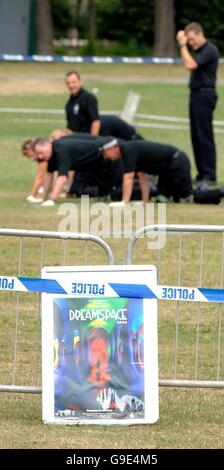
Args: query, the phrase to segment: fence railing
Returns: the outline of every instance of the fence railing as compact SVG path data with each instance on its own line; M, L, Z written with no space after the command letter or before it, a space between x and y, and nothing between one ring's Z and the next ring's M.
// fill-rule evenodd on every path
M178 301L171 302L159 300L159 373L161 386L202 387L224 387L224 335L223 304L215 303L184 302ZM215 288L224 289L224 226L170 225L150 225L135 232L129 242L125 258L125 264L153 264L157 267L158 284L164 285ZM109 246L103 240L93 235L79 233L0 229L1 266L0 275L38 277L43 266L107 264L114 264L114 256ZM1 329L0 352L1 380L0 391L10 392L41 393L41 351L40 328L40 295L33 293L22 293L1 291L0 302L1 309L0 322ZM149 239L166 235L164 247L150 249Z
M105 241L94 235L83 233L4 229L0 229L0 248L1 252L0 271L0 276L17 276L40 277L40 269L46 265L59 265L114 264L113 253ZM1 329L0 352L1 377L0 382L0 391L40 393L41 373L40 306L40 295L33 293L11 292L1 291L0 302L0 323Z
M188 303L178 301L170 302L159 300L158 304L159 318L159 343L160 385L167 386L216 387L224 387L224 339L223 304L206 303L202 304L198 302ZM157 266L158 284L163 285L216 288L223 289L224 283L224 226L200 225L151 225L134 232L129 242L125 258L125 264L153 264ZM153 250L147 249L146 244L150 238L154 239L158 235L158 246L160 236L167 239L162 249Z
M50 126L54 128L62 127L63 129L66 125L65 114L63 109L52 109L30 108L0 108L0 112L2 125L9 125L9 123L13 123L22 129L26 128L28 124L32 126L32 130L39 130L39 132L46 132L46 126ZM124 120L129 119L135 127L145 129L149 128L180 131L189 131L189 118L185 117L148 114L137 113L132 110L131 117L131 120L127 117L127 112L125 112L125 106L123 110L117 111L118 110L110 111L102 111L102 114L110 114L121 116ZM218 120L213 120L214 131L217 133L224 133L224 121ZM137 100L135 104L137 106Z

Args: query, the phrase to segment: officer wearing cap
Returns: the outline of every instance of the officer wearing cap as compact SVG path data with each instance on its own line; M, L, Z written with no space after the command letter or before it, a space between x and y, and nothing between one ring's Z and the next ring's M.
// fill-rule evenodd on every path
M127 142L114 140L103 146L103 158L107 160L115 161L122 158L124 174L123 179L123 193L121 202L112 202L109 206L123 206L130 201L133 188L133 184L135 173L138 174L142 197L142 202L148 202L149 198L149 188L147 174L159 175L157 202L168 202L172 200L175 202L194 202L202 204L219 204L224 194L224 189L205 190L201 191L200 189L193 190L190 172L190 162L186 154L173 146L169 145L146 141Z
M159 175L158 190L158 194L157 199L161 198L161 202L167 202L171 195L177 202L181 199L186 199L190 197L192 193L192 186L190 174L190 163L186 154L173 146L169 145L146 141L124 142L113 141L108 145L104 145L103 156L106 160L116 160L122 157L124 174L123 179L123 203L130 202L132 192L135 173L138 173L142 196L142 200L146 203L149 199L149 188L147 174Z

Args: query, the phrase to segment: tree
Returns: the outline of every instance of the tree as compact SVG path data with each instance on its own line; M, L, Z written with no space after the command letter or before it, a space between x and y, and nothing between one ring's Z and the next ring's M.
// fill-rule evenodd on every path
M102 54L108 53L104 50L109 50L108 54L127 55L152 55L152 50L155 56L174 56L176 51L175 30L183 29L190 21L199 21L204 28L207 37L219 47L222 54L224 49L223 43L224 25L224 0L211 0L207 2L200 0L154 0L51 0L54 26L54 34L56 38L66 37L71 27L76 28L81 38L89 38L89 45L84 54L93 54L99 45L95 39L104 40L100 45ZM176 22L175 29L174 17Z
M88 0L87 15L88 13L88 31L87 29L88 44L87 53L93 55L95 54L95 44L96 34L95 15L95 0Z
M95 1L93 0L88 0L88 32L89 40L90 42L94 42L95 38Z
M77 36L79 36L80 24L81 9L82 5L82 0L76 0L75 9L75 23L74 21L76 28L77 32Z
M52 8L52 15L54 31L54 37L59 38L65 38L68 36L70 29L75 27L75 10L76 4L71 0L51 0Z
M114 41L119 41L126 44L131 41L137 44L146 44L151 47L153 39L153 8L154 0L128 0L102 0L98 0L96 3L97 9L96 13L97 13L96 17L98 37Z
M155 0L154 5L154 42L153 55L157 57L173 57L175 54L175 33L174 10L174 0Z
M51 0L37 0L37 34L38 50L38 54L53 54L53 27L51 7Z
M224 26L224 4L223 0L210 0L208 3L203 0L197 0L197 2L194 0L183 0L180 2L176 1L176 20L177 30L182 29L189 23L193 21L199 22L202 26L204 30L206 37L213 42L219 47L221 54L223 54L224 48L223 44Z

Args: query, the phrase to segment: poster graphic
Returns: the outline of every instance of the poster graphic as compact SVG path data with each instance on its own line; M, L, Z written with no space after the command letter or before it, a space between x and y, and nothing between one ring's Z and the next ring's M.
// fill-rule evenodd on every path
M144 420L145 414L144 353L143 299L137 298L92 298L88 297L76 298L67 296L53 298L54 362L54 421L66 419L81 421L121 419L130 420L137 419Z

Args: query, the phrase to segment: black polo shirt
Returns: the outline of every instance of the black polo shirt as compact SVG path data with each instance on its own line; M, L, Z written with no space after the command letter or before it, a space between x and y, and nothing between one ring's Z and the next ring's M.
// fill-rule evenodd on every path
M135 128L117 116L111 115L99 115L98 110L98 103L95 96L86 90L81 88L76 96L71 95L66 105L66 109L67 127L71 130L75 132L89 133L91 129L91 123L96 120L101 120L100 135L107 136L112 136L128 140L135 138L136 134Z
M138 141L121 143L121 147L124 170L124 173L142 171L146 173L151 174L158 175L165 170L166 170L171 162L172 156L177 152L177 148L172 146L148 141L142 141L140 140Z
M90 139L78 139L73 137L67 136L53 142L53 154L49 161L48 166L48 172L51 173L58 170L58 175L61 176L68 175L69 170L75 170L80 169L83 167L87 167L90 169L94 166L98 165L102 160L101 153L102 146L105 142L105 138L101 137L94 137Z
M112 136L126 140L130 140L134 138L136 134L135 128L131 125L125 121L118 117L113 115L100 115L101 126L100 131L100 135L108 136Z
M202 88L215 88L216 82L216 74L218 65L219 53L218 48L214 45L207 41L202 47L195 52L195 60L199 67L191 72L190 81L189 85L191 90L196 90Z
M66 109L67 127L71 130L77 132L90 132L90 128L93 121L99 120L98 105L96 97L85 89L81 88L75 96L71 95L66 105Z

